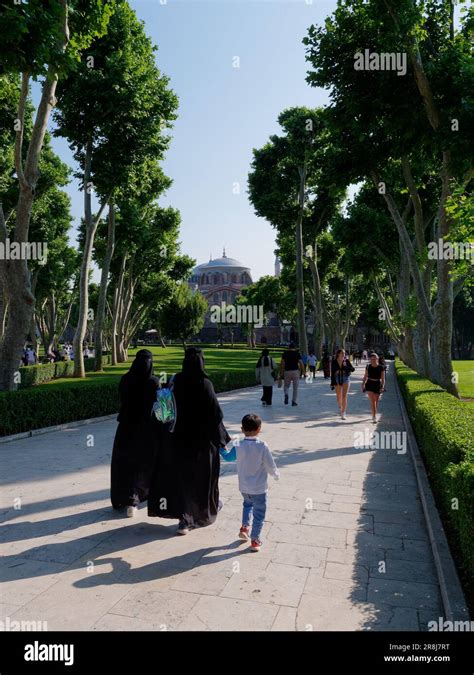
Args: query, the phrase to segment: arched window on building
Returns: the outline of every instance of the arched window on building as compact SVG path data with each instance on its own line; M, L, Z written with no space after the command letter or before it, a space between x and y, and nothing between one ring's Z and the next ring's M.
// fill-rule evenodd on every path
M227 302L227 291L223 291L222 294L222 300L223 302Z
M213 296L213 303L215 304L220 304L219 293L214 293Z
M236 274L232 274L231 277L231 283L235 284L238 283L237 280L237 276Z

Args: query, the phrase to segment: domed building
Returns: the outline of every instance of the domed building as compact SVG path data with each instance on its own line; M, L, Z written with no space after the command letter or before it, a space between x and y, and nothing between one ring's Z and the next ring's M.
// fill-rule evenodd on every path
M209 262L197 266L193 271L190 280L190 286L194 289L200 291L208 301L210 305L216 305L224 302L229 303L233 303L236 297L240 294L241 290L252 283L252 278L250 273L250 269L237 260L227 257L224 249L222 257L213 260L212 257Z
M236 299L244 288L252 283L250 269L238 260L228 257L224 248L222 257L214 259L210 258L209 262L198 265L193 271L188 283L192 289L201 293L206 299L210 307L214 305L229 304L234 304ZM198 338L204 342L209 341L214 342L219 339L219 327L210 320L210 312L206 316L204 327L200 332ZM240 326L233 326L234 340L239 340L243 338Z
M197 266L193 271L188 283L192 290L201 292L208 302L209 306L221 306L223 302L228 305L234 304L236 299L244 288L253 283L250 269L238 260L228 257L224 248L222 257L214 259L210 258L209 262ZM227 329L223 326L219 326L210 320L211 312L206 315L205 324L196 339L206 342L217 342L222 336L227 342L230 338L230 331L232 331L234 341L246 340L240 324L229 325ZM270 315L267 319L265 326L256 329L257 338L259 342L276 344L280 338L280 328L275 315ZM275 265L275 276L279 276L281 271L280 264L277 258Z

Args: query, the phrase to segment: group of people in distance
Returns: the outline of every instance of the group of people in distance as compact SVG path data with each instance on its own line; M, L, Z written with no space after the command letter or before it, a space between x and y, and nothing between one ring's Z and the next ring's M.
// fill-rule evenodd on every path
M37 355L33 345L28 344L24 347L21 359L20 366L31 366L37 364Z
M119 389L121 404L111 462L111 502L114 509L126 509L127 516L133 517L140 502L148 500L148 516L178 520L177 534L183 535L194 529L210 525L215 521L222 504L219 497L220 458L233 451L237 464L239 486L243 499L242 520L238 536L241 540L250 541L251 551L259 551L261 544L260 536L265 517L269 473L278 479L279 473L267 444L258 438L262 425L261 417L253 413L243 416L240 427L245 438L229 448L231 439L223 423L223 415L211 382L205 370L203 354L199 348L190 347L186 350L181 370L166 385L153 375L153 357L149 350L139 350L127 374L121 378ZM175 412L173 423L161 423L152 413L160 386L172 390Z
M276 380L278 387L284 386L284 403L288 405L290 389L292 386L292 406L298 406L298 390L300 377L307 377L310 382L314 381L317 360L312 350L307 357L301 355L294 343L290 343L289 348L283 352L280 363L278 367L268 350L264 348L256 366L256 380L263 385L263 393L261 399L263 406L272 405L273 386ZM320 360L325 379L330 379L331 390L335 390L340 414L342 420L346 420L347 402L351 375L355 370L350 358L344 349L337 349L332 359L327 351ZM384 357L372 351L366 366L361 386L363 392L367 392L370 401L372 420L374 424L377 420L378 405L380 397L385 390L385 381L386 367ZM360 358L367 359L369 354L366 349L361 353L356 351L353 356L356 364L360 363Z
M178 520L177 534L184 535L195 529L211 525L222 507L219 497L220 459L236 461L239 486L243 501L241 524L237 535L239 539L250 542L250 550L256 552L262 547L261 535L266 513L269 474L278 480L279 473L268 445L258 437L263 426L260 416L253 413L245 414L241 421L242 440L231 439L224 425L223 414L205 367L202 351L194 346L186 349L181 371L164 384L153 374L153 354L145 349L138 351L128 372L120 379L119 390L121 404L111 461L111 500L113 508L126 511L128 517L134 516L140 503L148 500L148 516ZM292 386L292 404L297 405L298 388L301 374L309 366L311 375L315 375L317 363L308 359L306 366L294 344L289 345L278 366L267 348L263 350L257 364L257 379L263 386L262 404L271 405L276 372L279 386L284 385L284 403L289 404L289 393ZM335 389L342 419L345 419L350 378L354 368L343 349L338 349L330 363L331 388ZM370 397L373 420L376 421L378 400L385 387L385 367L374 352L364 374L362 388ZM173 396L173 421L165 422L153 413L158 399L165 390Z
M53 363L65 361L74 361L74 350L73 346L70 342L66 342L62 346L60 344L57 349L51 348L45 356L40 360L37 353L32 345L28 344L24 347L20 365L27 366L36 365L39 363ZM84 358L90 358L94 356L94 350L90 349L86 342L83 346L83 354Z

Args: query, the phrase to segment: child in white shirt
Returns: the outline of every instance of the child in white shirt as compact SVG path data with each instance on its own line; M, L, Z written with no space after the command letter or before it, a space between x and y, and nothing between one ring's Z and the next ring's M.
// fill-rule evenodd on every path
M242 420L242 428L245 438L239 442L236 449L237 469L239 484L239 489L243 497L243 507L242 524L239 534L239 538L247 541L251 539L251 551L258 552L262 544L260 537L265 518L266 512L268 484L267 478L270 473L277 481L280 475L270 451L266 443L258 439L262 423L261 418L255 414L246 414ZM250 523L253 515L252 527L250 533Z

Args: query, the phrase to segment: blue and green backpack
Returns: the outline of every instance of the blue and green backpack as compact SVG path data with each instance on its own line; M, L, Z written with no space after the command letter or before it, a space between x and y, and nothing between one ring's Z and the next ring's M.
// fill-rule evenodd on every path
M172 432L176 423L177 415L176 403L174 395L171 388L165 387L157 389L157 398L153 406L152 412L154 413L157 420L163 424L170 424L169 431Z

